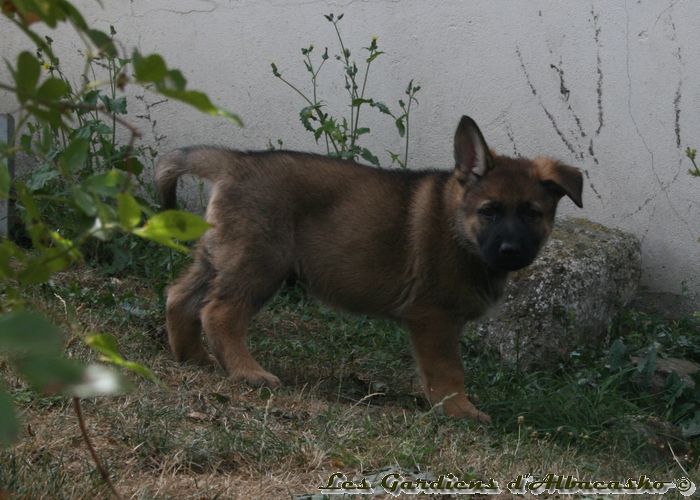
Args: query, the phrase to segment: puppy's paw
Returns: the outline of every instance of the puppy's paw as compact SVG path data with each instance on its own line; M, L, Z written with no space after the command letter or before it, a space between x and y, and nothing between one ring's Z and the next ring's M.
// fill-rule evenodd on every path
M249 385L256 387L261 387L276 388L282 385L278 377L267 371L262 369L258 370L254 370L243 372L233 373L233 379L239 381L244 381Z
M199 350L182 354L176 357L180 362L197 366L204 367L208 367L215 366L217 363L216 359L205 351L204 349Z
M457 418L465 418L479 422L487 425L491 423L491 417L487 414L478 410L464 395L456 395L455 397L445 400L443 404L445 414L450 417Z

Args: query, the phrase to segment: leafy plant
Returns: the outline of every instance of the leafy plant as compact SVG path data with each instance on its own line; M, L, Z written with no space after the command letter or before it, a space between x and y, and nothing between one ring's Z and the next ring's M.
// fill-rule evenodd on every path
M312 58L314 44L301 49L306 70L310 74L311 91L304 92L284 78L274 61L271 65L273 75L295 91L308 104L300 110L300 119L305 129L312 133L317 142L323 137L328 155L335 157L356 160L360 158L374 165L380 165L378 157L368 149L360 145L362 137L372 131L367 127L361 126L360 117L363 108L368 107L390 117L405 145L403 155L388 151L392 164L396 164L405 169L408 165L410 126L410 112L413 104L419 104L415 96L421 88L411 80L405 90L406 100L397 101L401 112L394 112L387 105L368 96L367 86L370 69L373 62L384 53L378 48L377 37L373 37L369 45L363 49L367 53L364 62L364 69L361 73L357 62L351 58L352 52L346 47L338 26L344 15L329 14L324 16L333 26L341 52L333 57L341 63L343 69L344 87L348 94L349 102L349 116L336 117L325 111L328 105L318 95L319 90L318 81L320 72L330 58L327 46L320 56L320 61L315 64Z
M58 327L40 313L34 311L27 293L33 285L46 283L52 275L83 259L85 252L119 238L144 239L185 253L188 249L180 243L198 238L209 227L202 219L180 210L155 213L157 207L138 193L145 149L135 147L141 132L125 118L128 103L121 92L127 85L138 84L166 97L186 103L203 112L241 124L237 116L214 105L204 93L189 89L181 72L168 68L160 54L143 55L135 49L129 58L120 54L115 38L116 32L111 26L109 34L90 27L77 9L68 0L3 0L1 12L36 44L36 52L22 51L13 63L7 63L13 82L0 82L0 89L13 93L18 102L16 136L7 144L0 144L0 199L12 199L17 206L26 247L7 238L0 241L0 353L33 388L44 393L65 393L73 395L76 413L84 430L78 398L111 393L121 390L118 380L111 372L83 366L63 357L63 340ZM63 22L72 26L85 44L85 68L79 86L74 86L63 72L49 36L40 36L33 25L54 28ZM100 359L155 381L154 375L145 367L120 356L115 338L94 333L84 341L101 355ZM0 386L0 444L5 446L17 436L18 426L9 394ZM7 161L21 152L37 160L37 166L27 179L11 182ZM116 140L119 126L129 133L125 145ZM85 432L84 437L97 463L97 458Z
M692 318L670 321L635 311L625 311L616 321L611 330L611 334L616 337L608 351L607 366L611 373L623 373L632 389L657 392L655 400L658 405L658 411L667 420L679 426L685 438L692 438L700 435L700 371L689 376L692 381L680 377L674 372L670 372L663 380L657 369L660 359L674 357L694 361L700 360L700 342L698 342L698 322Z
M694 167L687 172L694 177L700 177L700 169L695 161L697 152L696 148L687 147L685 152L687 157L691 162Z

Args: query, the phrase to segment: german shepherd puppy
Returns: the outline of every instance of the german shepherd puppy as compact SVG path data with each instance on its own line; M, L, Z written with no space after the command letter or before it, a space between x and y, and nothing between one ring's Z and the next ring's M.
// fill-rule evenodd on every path
M565 194L581 208L582 176L579 170L544 157L532 160L500 156L490 151L475 121L463 115L454 138L455 168L451 171L404 171L380 169L318 155L286 151L245 153L217 147L197 146L177 150L162 157L156 168L156 181L166 209L175 206L177 179L185 173L205 178L213 183L206 219L213 225L198 242L194 264L167 290L167 329L173 354L180 361L209 362L201 337L202 328L217 359L232 378L256 385L279 386L280 380L260 366L246 347L246 332L250 320L287 279L297 278L318 298L350 311L391 318L404 324L409 332L424 390L431 404L442 403L445 414L489 423L490 417L477 409L466 397L459 339L466 321L480 317L502 294L508 273L530 265L551 232L558 202Z

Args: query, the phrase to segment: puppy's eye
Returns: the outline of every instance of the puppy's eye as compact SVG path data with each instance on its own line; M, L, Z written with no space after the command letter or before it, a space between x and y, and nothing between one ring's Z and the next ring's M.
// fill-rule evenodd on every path
M484 218L489 219L494 219L500 215L501 211L500 206L493 204L485 205L480 207L477 211L478 214Z
M538 209L534 207L530 206L523 209L522 214L525 217L529 219L537 219L541 217L542 217L543 213Z

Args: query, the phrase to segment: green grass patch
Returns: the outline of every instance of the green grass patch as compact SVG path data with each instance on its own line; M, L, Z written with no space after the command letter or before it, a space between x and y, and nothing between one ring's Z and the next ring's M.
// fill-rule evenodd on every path
M672 356L697 360L698 324L695 320L669 321L627 310L611 329L607 343L592 353L581 350L567 362L546 371L525 374L502 362L467 333L462 342L468 394L495 420L491 427L449 419L430 408L421 396L407 335L396 323L339 313L309 298L299 288L285 289L253 320L250 339L252 350L262 365L280 377L285 385L280 390L254 389L229 381L220 368L207 369L175 363L168 352L163 323L163 301L160 292L138 277L111 277L87 268L58 275L51 283L34 289L35 302L65 330L67 356L89 362L96 356L79 338L95 332L112 334L125 358L148 365L165 384L161 387L132 377L134 389L125 396L87 400L82 407L97 449L122 494L152 498L194 498L204 496L277 498L316 492L332 472L340 470L351 476L394 466L403 470L451 473L465 479L495 479L504 482L522 473L573 473L588 479L624 479L645 474L667 480L685 475L681 466L699 483L697 437L683 437L682 425L693 413L691 395L670 385L659 390L645 378L643 363L652 347L660 360ZM67 400L59 396L45 397L32 392L4 365L0 366L23 421L24 434L14 447L0 452L0 489L22 497L38 497L50 491L55 498L96 497L106 492L85 449Z

